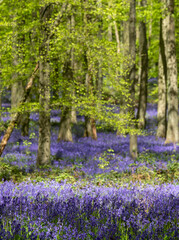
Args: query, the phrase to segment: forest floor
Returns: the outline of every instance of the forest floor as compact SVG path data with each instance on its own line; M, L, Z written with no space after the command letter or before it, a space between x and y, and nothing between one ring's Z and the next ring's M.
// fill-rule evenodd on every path
M30 131L29 137L22 137L19 130L15 129L0 160L0 214L0 239L96 239L179 239L179 211L179 145L175 150L172 144L164 145L164 139L155 139L157 109L155 104L148 104L147 113L147 128L144 135L138 137L138 144L139 156L135 161L129 157L129 136L116 136L116 132L109 128L101 128L97 123L98 135L97 141L87 138L83 138L84 124L84 118L78 115L78 124L73 126L73 142L58 142L57 138L60 112L55 110L51 111L51 157L52 165L42 169L36 169L35 165L38 145L38 114L31 114ZM7 127L10 115L7 109L8 105L4 105L4 112L1 117Z

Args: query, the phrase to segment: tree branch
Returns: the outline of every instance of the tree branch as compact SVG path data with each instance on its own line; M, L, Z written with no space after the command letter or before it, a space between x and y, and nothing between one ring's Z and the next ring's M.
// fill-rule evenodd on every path
M2 155L3 151L4 150L11 135L21 113L20 112L16 112L18 113L15 113L6 131L0 144L0 156ZM25 103L30 93L31 88L35 77L38 71L39 67L39 63L37 63L35 68L31 76L25 89L25 92L23 97L19 104L20 107L23 103Z

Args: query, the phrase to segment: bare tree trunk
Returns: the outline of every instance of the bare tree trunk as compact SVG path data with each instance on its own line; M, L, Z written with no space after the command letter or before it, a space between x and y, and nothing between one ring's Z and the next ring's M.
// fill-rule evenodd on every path
M11 108L14 109L12 108L16 109L16 108L19 104L24 94L24 88L21 80L17 82L13 83L11 89ZM21 112L21 116L17 124L21 129L21 135L24 136L28 136L29 132L29 128L30 114L28 112L24 111L25 112Z
M159 55L158 74L158 103L157 116L158 126L156 136L159 137L165 138L166 137L167 123L167 70L166 51L165 47L166 43L166 38L164 41L164 36L166 36L166 34L163 34L165 30L163 27L164 23L163 22L167 19L160 19L160 42L159 49L160 47Z
M75 108L73 105L73 99L68 99L68 100L72 106L64 106L62 111L60 123L59 128L58 141L68 141L72 142L73 140L72 135L71 124L73 123L77 123L76 112ZM77 65L74 52L75 51L73 47L72 49L68 50L67 53L68 56L66 61L64 65L63 74L64 81L66 81L69 87L71 89L73 97L75 95L75 91L73 87L73 78L77 69ZM75 22L74 13L72 16L68 18L68 26L67 26L70 32L74 32ZM71 95L69 94L71 93L67 92L63 94L65 98L67 94Z
M92 139L97 140L97 136L96 123L95 119L92 118L91 121L92 135Z
M115 20L114 23L115 33L117 45L117 53L120 54L120 45L119 34L117 24Z
M41 10L41 26L42 42L40 48L40 59L39 68L40 72L39 85L39 92L40 90L39 99L40 108L39 113L39 129L38 150L36 163L37 167L38 167L50 164L50 148L51 136L50 127L51 129L50 120L50 72L49 55L48 57L49 51L49 41L45 40L48 39L50 30L49 28L48 21L50 19L51 13L51 9L48 5L47 9L46 7L42 7Z
M18 112L14 114L8 127L4 135L0 145L0 156L2 155L3 151L4 150L11 135L15 126L17 123L20 116L20 112ZM20 107L23 103L25 103L30 93L31 88L33 84L33 82L39 68L39 63L37 63L37 64L32 75L29 80L27 85L25 89L24 95L19 104Z
M77 72L77 64L74 52L75 51L73 47L71 53L72 56L71 57L72 59L71 64L72 66L71 65L74 74L73 75ZM77 121L76 110L74 106L74 104L72 104L71 117L71 123L76 124L77 124ZM71 31L74 32L75 24L75 20L74 13L71 17ZM73 96L75 96L75 90L73 90Z
M129 29L129 20L121 22L123 26L122 35L122 46L120 50L119 33L117 27L117 25L116 24L115 31L116 41L118 42L117 45L117 53L118 53L122 52L123 56L125 56L127 59L129 55L129 31L125 30L128 29ZM126 104L127 106L127 102L124 96L121 96L120 101L120 114L122 115L126 115L127 111ZM123 76L123 77L127 82L128 75L126 78L126 73L128 68L128 64L125 63L121 64L121 68ZM117 136L121 136L125 134L121 134L120 130L117 130L116 134Z
M145 119L147 104L147 89L148 71L148 53L147 44L146 27L146 23L143 21L141 21L140 24L139 44L140 54L141 67L140 74L140 89L139 102L137 118L139 119L139 123L138 126L140 129L144 129L146 125L146 119ZM144 7L146 6L146 0L142 0L141 2L141 6Z
M177 69L176 50L175 29L174 8L174 0L168 0L166 1L167 5L168 13L167 19L168 17L167 35L168 39L167 41L167 45L166 49L168 50L167 53L167 67L168 87L168 119L167 132L166 139L165 143L172 143L176 144L179 140L178 135L178 96L177 75Z
M61 118L59 128L58 141L73 141L72 136L71 128L72 120L72 106L64 106L62 110ZM71 88L72 83L71 82L72 78L73 80L73 70L71 65L71 61L69 56L64 65L63 74L63 78L69 88ZM69 92L65 92L64 95L65 98L67 94L71 94ZM71 98L70 100L68 97L68 102L69 100L71 105L72 103ZM73 91L73 90L74 89L70 90ZM70 52L69 54L70 55Z
M135 67L136 55L136 2L135 0L131 0L130 3L130 8L129 27L129 51L131 55L131 61L132 61L129 75L129 79L131 86L130 92L131 96L131 103L130 112L133 120L135 120L135 79L136 65ZM137 139L137 135L133 134L130 134L130 154L133 159L137 158L138 152ZM134 123L132 127L134 128L136 127Z
M85 116L85 128L84 137L90 137L95 140L97 140L97 134L95 120L92 118L88 118L90 117Z
M90 137L95 140L97 140L97 133L95 121L93 118L86 116L85 117L85 126L84 137ZM91 77L89 73L90 72L89 69L87 75L86 73L86 78L85 82L87 90L87 94L89 92L91 81Z
M152 23L153 21L152 16L149 20L149 25L148 30L149 28L148 33L148 42L147 40L148 45L148 49L149 49L151 45L152 31ZM152 1L149 3L152 7L153 9L153 1Z
M111 24L109 24L108 29L108 40L111 41L112 41L112 28Z
M77 124L77 120L76 111L74 107L72 105L71 116L71 123L76 124Z
M63 111L62 111L60 123L58 137L58 141L67 141L71 142L73 141L71 127L71 115L72 113L71 108L67 107L64 107Z
M91 119L89 117L85 116L85 128L84 137L92 137L92 132Z

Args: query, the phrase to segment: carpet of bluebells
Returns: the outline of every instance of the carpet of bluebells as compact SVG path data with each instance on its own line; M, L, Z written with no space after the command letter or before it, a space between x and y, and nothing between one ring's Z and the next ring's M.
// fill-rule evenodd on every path
M22 137L19 130L15 129L1 158L0 177L0 239L45 239L75 239L84 240L147 239L166 240L179 238L179 146L174 147L172 144L164 145L164 139L156 139L154 134L156 130L156 105L148 104L147 115L147 128L144 136L138 136L139 157L133 161L129 155L129 136L119 136L111 129L99 129L97 141L87 138L83 138L84 120L83 116L78 116L78 124L73 126L73 142L57 142L58 129L60 112L55 110L51 111L51 156L52 166L44 169L36 169L35 165L38 143L38 113L31 114L30 131L29 137ZM1 119L8 124L10 116L7 109L8 104L3 104L4 112Z

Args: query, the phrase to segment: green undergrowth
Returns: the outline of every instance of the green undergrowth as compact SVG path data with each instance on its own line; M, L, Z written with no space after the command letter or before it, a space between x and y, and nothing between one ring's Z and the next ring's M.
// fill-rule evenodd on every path
M136 167L138 165L134 163L130 165L129 164L130 170L124 172L120 172L113 170L107 172L105 171L110 163L109 158L103 159L106 155L104 153L102 158L102 160L98 166L102 169L102 173L91 176L87 175L81 168L80 161L78 165L73 164L72 166L64 167L63 169L52 166L46 166L38 169L33 167L31 173L27 173L24 168L19 168L21 167L11 165L10 161L5 158L0 158L0 181L7 181L11 180L14 182L19 182L33 180L39 181L43 181L54 180L58 182L65 182L74 184L79 181L85 184L90 182L98 186L122 186L126 184L134 183L141 184L157 184L173 182L179 182L179 163L177 160L177 156L175 155L172 156L170 161L167 163L166 167L159 168L155 167L155 155L151 156L147 158L146 154L142 154L138 157L137 161L143 163L148 163L148 165L153 164L154 168L148 167L145 165ZM82 159L78 160L81 161L85 161Z

